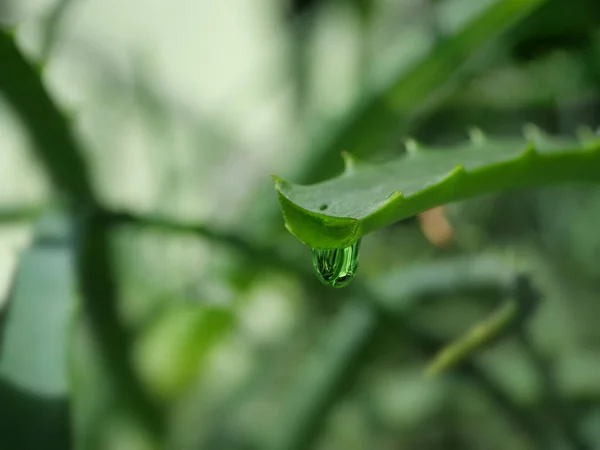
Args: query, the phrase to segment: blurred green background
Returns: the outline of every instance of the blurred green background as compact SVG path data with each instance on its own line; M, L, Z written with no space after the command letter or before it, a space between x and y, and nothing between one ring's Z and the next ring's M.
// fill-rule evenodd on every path
M600 5L597 0L202 0L0 0L0 22L14 32L16 45L40 71L42 81L75 135L100 203L127 215L104 233L85 238L90 222L80 220L83 206L68 208L64 198L78 199L66 180L59 196L50 184L50 168L68 165L57 141L32 139L32 130L54 127L17 115L7 87L0 97L0 449L179 450L238 450L600 449L600 190L576 185L491 195L443 207L364 237L357 280L340 291L320 284L312 271L310 251L285 230L269 174L300 182L321 180L342 171L341 149L371 160L383 160L403 152L402 141L410 135L427 144L445 145L466 139L468 128L477 126L494 136L519 136L525 123L535 123L552 134L575 135L584 126L596 129L600 121ZM512 296L523 275L534 285L538 307L524 324L441 375L428 379L423 372L433 355ZM14 61L0 58L0 77L11 70ZM102 246L110 247L110 264L103 265ZM397 100L393 112L382 98L390 95ZM77 252L87 241L98 253ZM39 105L34 89L25 101Z

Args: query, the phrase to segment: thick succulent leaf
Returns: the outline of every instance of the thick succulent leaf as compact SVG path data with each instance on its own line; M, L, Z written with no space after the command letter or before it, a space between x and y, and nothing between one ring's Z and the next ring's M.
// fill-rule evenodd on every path
M406 120L418 111L444 86L454 77L459 70L466 70L465 64L482 51L497 37L528 16L542 4L545 0L495 0L490 2L451 34L443 38L422 58L409 67L401 67L397 74L371 92L354 106L331 134L315 141L314 157L301 173L302 181L312 183L333 176L339 168L337 159L340 151L347 151L362 157L384 147L393 136L401 136L405 131Z
M288 230L306 244L314 248L334 248L348 246L367 233L439 205L495 191L568 182L600 182L600 139L592 138L580 141L558 138L551 138L540 133L530 133L529 139L501 140L489 140L477 132L470 142L450 148L423 148L414 142L407 143L407 152L398 159L379 164L362 163L345 155L346 169L340 176L309 186L294 185L275 176L276 187Z

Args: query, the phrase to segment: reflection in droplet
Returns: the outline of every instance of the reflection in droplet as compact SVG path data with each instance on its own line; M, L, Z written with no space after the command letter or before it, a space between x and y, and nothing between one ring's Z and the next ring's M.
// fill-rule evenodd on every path
M323 250L313 249L313 263L319 279L324 283L337 288L346 287L354 277L357 269L358 263L360 240L349 247Z

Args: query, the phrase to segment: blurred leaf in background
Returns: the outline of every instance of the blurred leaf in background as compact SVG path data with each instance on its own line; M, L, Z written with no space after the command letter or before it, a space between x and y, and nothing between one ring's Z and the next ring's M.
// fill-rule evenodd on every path
M310 251L285 230L269 174L303 182L325 179L342 171L341 150L375 162L397 157L408 137L442 149L465 139L469 128L480 127L490 136L517 138L530 121L556 136L596 131L600 120L600 10L596 0L421 0L221 1L161 0L0 0L0 237L0 449L146 450L361 449L600 449L600 333L598 327L598 189L572 186L497 193L445 206L417 220L410 218L363 237L358 276L347 288L338 291L321 284L312 271ZM436 378L426 378L423 371L439 351L515 297L518 279L534 287L539 305L528 320L459 360ZM444 227L443 246L434 231Z

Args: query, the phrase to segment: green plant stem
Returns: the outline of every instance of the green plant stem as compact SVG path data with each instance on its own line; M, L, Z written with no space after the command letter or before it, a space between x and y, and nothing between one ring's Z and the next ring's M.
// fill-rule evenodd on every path
M118 315L118 290L111 259L109 231L105 220L106 216L94 192L90 170L72 132L69 122L61 113L46 90L36 67L25 58L18 48L12 36L0 30L0 59L3 65L0 75L0 89L21 120L26 124L33 140L35 152L56 187L66 198L79 226L79 245L77 251L77 274L82 297L83 318L90 328L103 363L113 378L113 384L123 405L134 414L146 433L158 442L162 441L165 424L162 410L143 386L136 374L131 359L131 342L125 327Z
M578 430L569 411L569 404L564 398L556 381L554 369L550 362L536 347L531 337L531 333L527 327L527 320L541 301L541 293L530 283L522 277L518 277L515 284L514 293L517 303L522 306L523 312L513 328L516 332L517 339L535 371L540 381L541 387L543 408L552 416L564 438L574 450L591 450L592 446L585 439Z
M570 412L570 406L568 401L564 398L556 381L555 372L553 367L545 356L541 354L532 341L529 331L522 327L517 334L518 340L535 371L540 381L542 394L542 406L550 415L573 450L592 450L593 446L584 438L578 429Z
M286 271L300 277L304 280L303 286L309 294L309 298L316 301L322 294L322 285L316 278L308 260L304 264L293 257L287 256L284 252L280 252L276 247L259 245L240 236L221 231L209 226L200 223L180 221L165 217L127 212L113 212L104 216L111 227L125 226L146 227L174 234L191 235L200 237L233 249L246 261L254 267ZM335 291L329 295L330 300L343 299L342 292Z
M67 199L80 210L97 206L88 167L79 148L68 121L61 113L45 88L38 70L17 47L14 37L5 31L0 30L0 59L2 66L0 73L0 91L26 126L32 138L36 154L47 170L52 182Z
M459 293L477 293L497 291L496 297L501 298L514 289L516 279L520 287L518 272L494 257L485 255L473 258L456 258L436 261L431 264L414 266L399 273L394 279L394 286L403 286L401 291L378 283L384 296L374 294L371 289L362 287L359 282L354 286L361 296L374 298L377 307L369 308L364 305L347 307L354 313L346 311L332 329L346 329L345 339L320 351L336 354L334 369L327 374L318 374L309 368L299 373L296 392L304 391L314 382L318 385L310 402L299 394L290 400L290 416L294 418L293 432L286 438L281 434L273 444L273 448L301 448L316 439L321 426L320 420L346 390L336 388L332 393L328 389L340 379L348 379L350 384L361 366L357 361L379 323L377 310L381 310L382 314L392 316L399 329L406 329L418 347L430 354L438 351L443 345L422 331L411 329L406 318L412 308L421 302ZM105 217L111 226L127 225L154 227L168 232L199 235L241 250L245 255L266 261L302 277L308 286L315 278L309 268L276 253L274 249L256 247L240 238L221 233L199 224L178 222L164 218L126 213L115 213ZM456 370L477 385L494 404L503 412L510 423L534 441L547 443L547 438L527 411L518 406L495 382L473 363L467 360L462 362ZM364 326L345 327L347 317L354 317L360 309L366 314ZM529 307L522 310L523 317L528 317ZM345 334L329 330L328 336ZM289 430L291 425L280 426L279 430ZM331 359L318 357L322 361Z
M458 374L474 384L481 392L503 415L507 423L527 437L538 449L549 449L550 439L539 422L535 420L532 413L518 404L501 388L499 383L495 380L474 362L466 360L456 370ZM406 332L412 339L416 347L420 349L426 354L432 356L439 352L444 343L413 326L408 323L404 323Z
M145 389L134 369L131 360L131 347L132 337L119 319L117 286L110 253L110 229L101 215L89 215L80 222L77 272L81 290L84 295L83 301L85 322L90 328L94 337L98 340L101 357L117 383L117 388L125 407L134 413L135 420L139 420L148 434L158 442L162 440L165 425L160 406Z
M519 279L519 273L496 260L481 257L472 259L450 259L400 272L394 281L394 286L403 286L401 291L374 290L358 281L348 290L356 298L343 307L330 329L325 332L322 339L326 344L309 357L308 365L298 371L296 380L280 422L274 425L276 432L268 448L274 450L310 448L318 438L326 416L354 382L360 371L367 363L368 354L366 350L384 321L392 323L400 340L413 342L416 347L430 356L439 351L443 343L417 328L410 321L411 311L421 302L430 299L440 300L449 295L468 292L496 291L496 296L503 299ZM468 360L462 362L456 369L457 373L474 383L505 416L507 421L541 449L546 449L549 439L543 429L527 410L518 405L496 382L474 363ZM438 276L444 272L448 276Z
M318 436L324 422L324 418L336 402L353 383L361 367L364 367L365 350L373 338L379 323L376 310L363 302L350 301L339 313L333 324L323 333L321 345L297 373L296 381L289 391L291 397L285 402L286 408L281 414L282 420L278 425L273 440L266 446L270 450L298 450L311 448Z
M477 324L465 334L449 344L432 360L426 371L427 375L434 376L461 362L475 352L498 341L499 339L516 330L524 329L526 322L533 314L539 302L538 297L533 295L534 291L528 277L521 275L517 275L510 292L506 289L509 299L503 299L503 304L490 316Z
M510 295L518 309L515 313L511 323L505 323L489 342L496 341L499 337L515 331L520 343L539 376L543 387L544 397L544 409L551 412L567 442L576 450L588 450L592 448L580 434L568 413L567 404L561 396L552 371L547 361L533 346L526 325L540 302L540 295L527 277L516 272L509 276L513 279L508 281L507 272L500 270L493 274L493 266L480 257L460 262L456 267L452 276L442 280L442 290L439 285L439 278L430 275L431 283L422 285L421 291L413 291L417 298L427 298L434 292L440 293L444 291L450 293L461 288L470 290L475 287L481 288L485 284L494 289L498 289L500 296ZM550 433L544 432L544 426L531 418L531 414L519 407L487 376L471 361L465 359L468 353L460 353L454 356L462 362L456 367L456 371L470 379L484 391L490 400L506 413L506 418L531 439L541 449L554 448ZM387 299L383 304L385 311L392 313L396 321L402 321L403 326L426 351L439 353L442 343L429 337L421 331L415 330L409 319L400 314L413 304L404 302L402 309L394 308ZM406 281L413 279L421 280L414 272L407 274ZM468 351L473 351L478 346L471 346ZM437 269L441 269L439 261Z
M35 205L36 206L30 206L0 207L0 225L35 221L40 216L44 209L43 207Z
M431 356L438 355L445 344L412 324L410 320L411 311L419 301L435 298L438 302L445 296L461 293L469 293L485 291L496 291L495 297L502 298L511 293L529 292L529 280L515 270L495 259L485 256L481 257L452 259L438 261L430 266L424 265L405 272L401 280L395 279L397 285L404 286L404 293L410 292L411 298L407 299L400 296L394 297L391 292L383 297L369 295L375 300L383 315L388 316L398 329L406 333L419 349ZM530 412L520 406L482 369L472 361L466 359L463 353L460 365L456 366L455 371L475 384L482 392L504 415L507 421L517 430L521 431L539 449L547 449L550 442L549 437L538 422L533 418ZM521 298L520 310L516 321L522 325L531 314L536 302ZM444 272L446 276L439 276Z
M132 226L143 228L150 228L168 233L184 235L195 235L237 250L245 257L259 263L265 267L278 268L294 273L300 273L307 276L312 274L312 270L307 265L299 264L296 260L286 257L278 252L276 248L256 244L235 234L220 231L210 226L194 221L177 220L172 217L121 211L114 211L103 208L103 219L109 227ZM34 221L48 207L44 205L0 208L0 225Z
M110 226L121 226L128 225L151 228L169 233L187 235L196 235L238 250L245 255L273 267L277 266L293 272L298 271L308 273L308 268L300 265L293 261L278 254L275 248L266 247L255 244L237 235L219 231L207 225L190 221L179 221L175 219L156 215L140 214L132 212L106 211L106 219Z
M292 396L286 403L287 408L282 415L282 422L276 425L276 435L268 448L274 450L286 450L310 448L318 438L326 417L333 407L344 395L360 373L360 368L366 366L366 349L372 341L383 317L382 312L371 304L359 302L351 302L340 314L337 320L323 338L329 342L324 348L312 355L309 364L298 372L296 385L291 389ZM458 374L475 384L513 427L524 435L540 449L548 448L548 436L528 411L517 404L495 381L473 362L465 361L457 370ZM408 317L396 316L391 319L399 335L397 339L410 340L416 347L430 356L439 351L443 343L411 325Z

